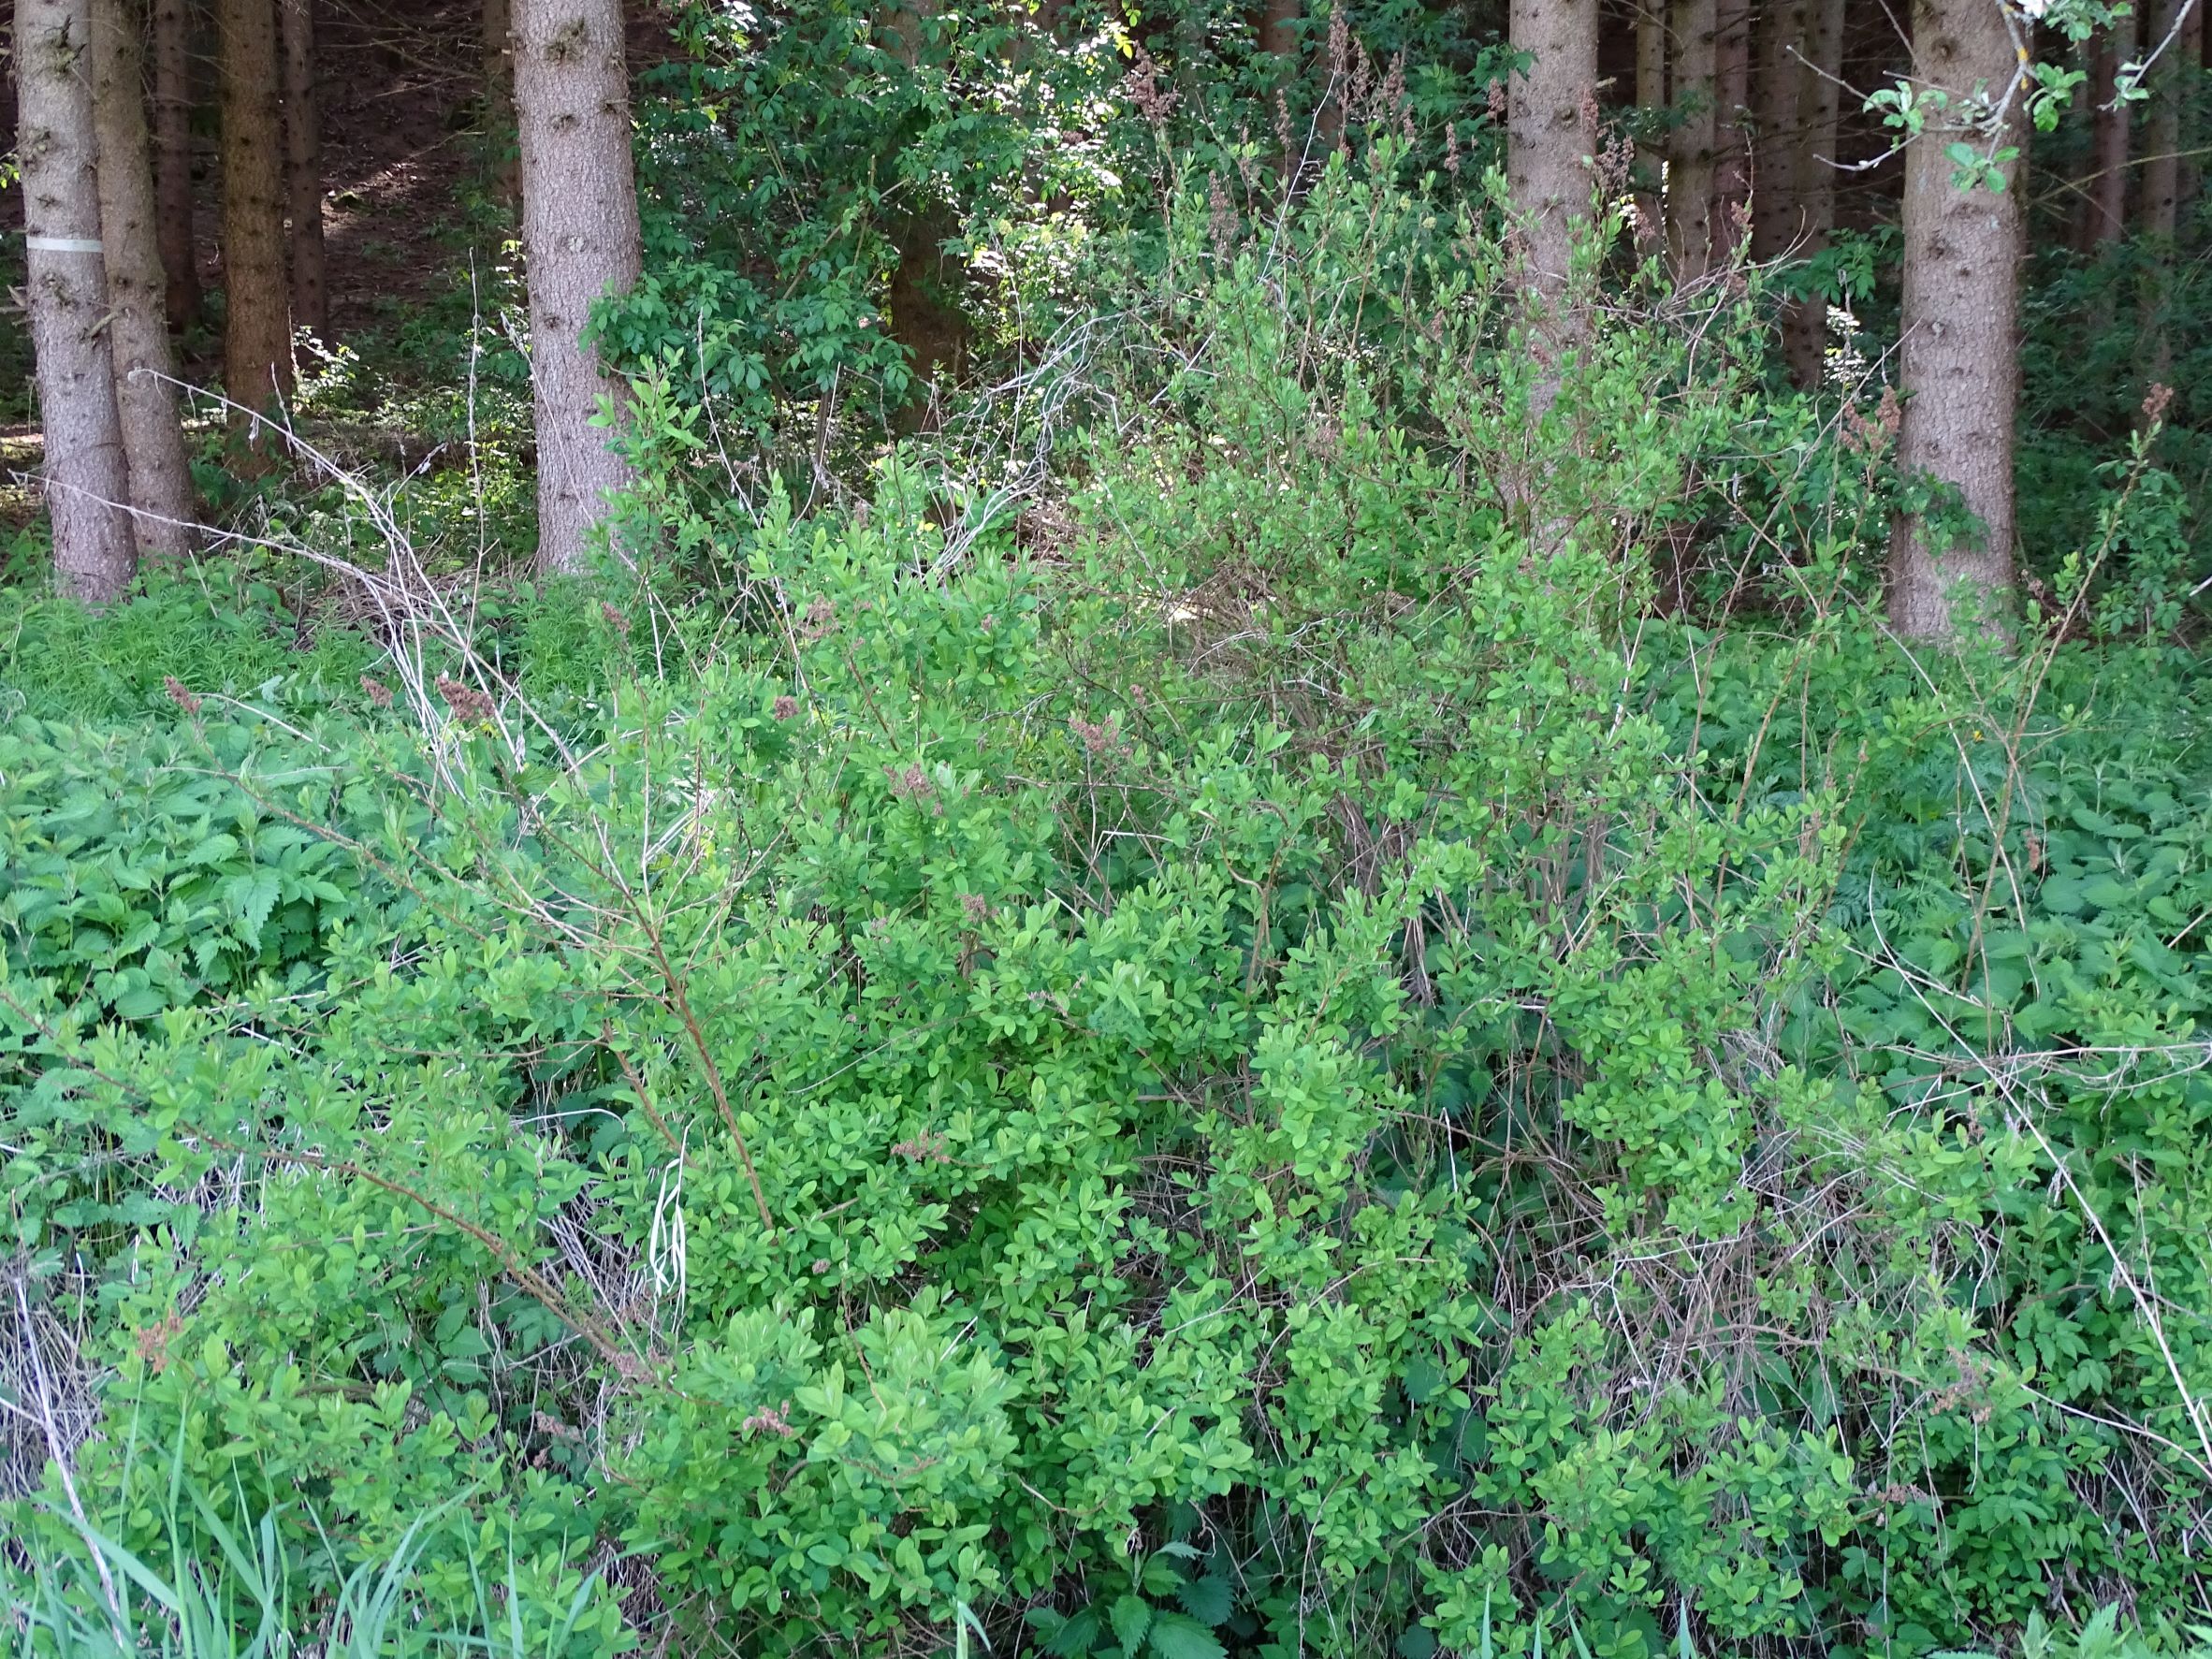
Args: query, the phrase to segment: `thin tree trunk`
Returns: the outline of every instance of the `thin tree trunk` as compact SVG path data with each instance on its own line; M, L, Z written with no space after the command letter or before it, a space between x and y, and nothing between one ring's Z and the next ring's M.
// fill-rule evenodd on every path
M2212 0L2197 0L2185 22L2176 47L2181 69L2182 91L2178 142L2182 156L2178 184L2178 218L2183 225L2190 224L2190 212L2202 186L2205 131L2204 75L2208 66L2205 62L2207 43L2212 41L2212 24L2205 14L2212 9ZM2197 75L2190 75L2187 65L2197 65Z
M291 390L293 371L284 226L282 133L279 108L280 69L273 0L218 0L223 127L223 265L226 295L225 391L233 403L234 464L249 468L265 465L273 441L256 415L271 412Z
M1663 114L1667 105L1666 0L1639 0L1636 17L1636 105L1648 120ZM1639 253L1646 256L1664 250L1664 182L1666 152L1665 143L1649 138L1638 147L1637 161L1640 186L1637 196Z
M1692 284L1710 269L1713 241L1711 217L1717 136L1715 92L1716 0L1671 0L1672 95L1679 122L1670 135L1666 198L1666 231L1669 258L1678 284Z
M1598 0L1511 0L1510 43L1532 58L1527 73L1509 77L1507 109L1507 176L1519 229L1526 243L1524 286L1532 312L1531 344L1541 361L1532 398L1532 415L1540 417L1555 398L1559 387L1558 358L1582 336L1580 310L1568 284L1575 245L1591 220L1594 182L1590 163L1595 141Z
M90 32L89 0L19 0L14 20L18 82L18 154L25 204L25 300L35 355L56 584L63 591L95 604L124 595L133 581L136 560L127 511L127 476L115 400L109 337L94 123L84 53Z
M2147 382L2164 383L2173 371L2170 313L2180 212L2182 113L2198 52L2196 40L2179 38L2188 20L2198 15L2197 0L2162 0L2152 13L2148 40L2152 48L2176 36L2150 74L2138 214L2144 261L2138 289L2138 360Z
M2117 101L2117 74L2121 59L2132 51L2133 20L2126 19L2098 35L2091 57L2089 96L2093 118L2092 170L2079 224L2079 249L2087 255L2115 242L2125 234L2132 107Z
M1262 0L1257 28L1259 51L1270 60L1269 71L1274 97L1279 176L1288 183L1299 165L1301 142L1292 129L1288 95L1300 72L1302 54L1297 26L1303 13L1299 0Z
M902 402L891 413L894 430L909 433L929 429L939 415L939 384L963 373L968 361L971 329L960 298L968 275L962 260L945 251L958 226L946 211L935 208L902 216L887 228L899 257L884 294L887 333L909 354L914 377Z
M2176 37L2152 69L2148 80L2138 210L2140 235L2149 242L2154 259L2169 250L2178 224L2181 113L2189 80L2183 65L2196 56L2192 40L2185 60L2182 41ZM2161 0L2152 12L2147 42L2151 49L2178 34L2186 14L2196 16L2196 0Z
M290 222L290 285L293 326L321 339L327 329L327 315L319 100L316 86L313 0L278 0L283 50L286 192Z
M2028 144L2027 125L2016 115L1998 138L1930 124L1907 149L1903 211L1903 294L1899 375L1905 400L1899 443L1899 467L1953 487L1982 530L1943 547L1918 516L1900 517L1892 539L1888 611L1892 625L1907 637L1950 641L1959 633L1953 590L1970 589L1987 615L2001 616L2013 586L2013 459L2017 386L2018 271L2025 245L2017 156L2000 165L2007 188L1960 188L1947 146L1963 141L1981 154ZM1966 106L1978 87L1996 93L2009 83L2017 59L2003 10L1990 0L1916 0L1914 14L1914 74L1919 83Z
M1714 94L1716 109L1714 195L1711 222L1717 258L1732 257L1745 238L1751 174L1749 96L1751 59L1751 0L1716 0Z
M487 140L490 154L494 188L502 199L512 204L520 198L518 164L516 150L511 0L483 0L482 17Z
M940 375L957 375L966 365L969 330L958 296L967 275L960 261L947 255L945 245L954 236L958 225L941 206L927 202L895 218L885 228L899 255L885 294L887 332L910 355L914 377L902 402L891 413L893 429L905 434L925 429L939 414L937 396ZM920 68L929 53L928 25L941 14L939 0L896 0L883 14L880 28L887 46L910 71Z
M1804 230L1798 182L1803 60L1810 57L1809 22L1812 0L1781 0L1760 22L1756 37L1756 70L1752 88L1756 146L1753 190L1752 257L1763 264L1792 255L1798 248Z
M141 556L180 557L189 550L192 495L174 382L175 367L164 307L165 274L157 240L157 219L145 115L139 22L130 0L91 0L90 68L111 361L136 543Z
M531 370L538 460L539 570L547 574L579 572L589 560L592 531L604 516L607 496L631 482L629 465L608 446L612 433L592 424L603 401L620 402L619 387L603 372L597 351L581 341L592 302L635 283L641 259L620 0L523 0L515 8L516 93L523 198L523 236L531 313Z
M169 326L182 329L197 316L201 300L196 239L190 126L192 80L190 48L192 20L189 0L154 0L153 10L153 81L152 103L160 254L166 279L165 309Z
M1798 201L1802 254L1810 259L1826 251L1835 222L1844 0L1808 0L1806 62L1799 66L1798 127L1793 173ZM1792 301L1783 310L1784 346L1794 381L1808 391L1819 386L1825 371L1828 306L1825 296Z
M1273 82L1279 87L1288 85L1295 78L1302 54L1296 27L1303 12L1296 0L1264 0L1259 21L1259 51L1274 60Z
M1594 182L1591 167L1596 75L1596 0L1513 0L1510 23L1513 47L1533 58L1527 73L1512 76L1508 86L1507 169L1512 200L1523 222L1530 284L1549 297L1565 288L1575 236L1590 218Z

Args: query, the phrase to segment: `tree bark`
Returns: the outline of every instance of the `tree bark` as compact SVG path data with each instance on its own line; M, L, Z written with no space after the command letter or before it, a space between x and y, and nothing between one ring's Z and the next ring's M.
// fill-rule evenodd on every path
M511 0L483 0L482 20L487 139L495 190L501 199L511 204L518 200L521 192L516 148Z
M1564 289L1576 234L1590 219L1594 181L1591 170L1597 60L1597 0L1512 0L1510 22L1512 46L1534 60L1525 74L1513 75L1508 84L1507 169L1512 201L1523 221L1530 284L1550 298Z
M1667 107L1666 0L1639 0L1636 15L1636 106L1650 121L1663 116ZM1652 133L1638 145L1637 158L1638 183L1636 200L1638 254L1645 258L1664 252L1664 187L1666 151L1664 140Z
M2152 244L2153 256L2170 248L2178 222L2181 112L2188 83L2182 65L2196 56L2194 41L2185 42L2176 37L2149 72L2138 210L2140 234ZM2185 7L2189 18L2197 17L2196 0L2161 0L2152 11L2147 49L2154 49L2181 31Z
M2138 334L2146 380L2156 383L2167 382L2172 372L2171 313L2183 190L2184 110L2199 74L2204 0L2163 0L2155 12L2149 38L2153 48L2172 36L2172 43L2152 71L2139 206L2145 259L2140 290Z
M2206 62L2208 45L2212 47L2212 22L2206 15L2212 8L2212 0L2197 0L2185 22L2176 48L2183 69L2178 147L2182 153L2178 184L2179 215L2184 225L2202 187L2205 134L2203 76L2212 65ZM2186 65L2196 64L2197 75L2190 75Z
M140 22L129 0L89 0L91 87L111 360L135 540L141 556L181 558L191 546L192 493L174 382L175 367L164 305L165 273L158 245L156 211L144 104Z
M1261 0L1257 30L1259 51L1270 60L1270 80L1274 94L1278 175L1288 184L1299 165L1301 144L1292 127L1287 95L1300 73L1302 54L1297 25L1303 15L1300 0Z
M1751 174L1749 92L1751 61L1751 0L1717 0L1715 25L1715 155L1711 224L1716 257L1724 260L1733 256L1744 239Z
M1844 0L1808 0L1805 63L1799 65L1798 123L1793 177L1799 206L1799 237L1802 256L1812 259L1827 250L1836 217L1837 152L1839 142ZM1820 384L1825 373L1828 308L1825 296L1791 301L1784 307L1783 321L1785 352L1795 383L1811 391Z
M2117 102L2117 74L2121 59L2132 51L2133 20L2126 18L2097 36L2091 56L2089 95L2093 118L2092 170L2078 226L2080 251L2088 255L2119 240L2125 234L2128 171L2132 121L2132 107Z
M93 113L85 57L90 33L90 0L17 0L15 36L18 82L18 152L25 207L25 299L36 362L43 441L45 494L51 514L55 580L61 590L94 604L124 596L133 581L136 560L127 511L127 476L116 407L109 338Z
M1259 22L1259 51L1275 60L1274 85L1287 86L1295 77L1301 55L1297 25L1303 12L1296 0L1263 0Z
M1899 466L1956 488L1963 506L1980 521L1981 532L1943 547L1918 516L1900 517L1892 538L1888 611L1892 626L1907 637L1947 642L1960 631L1952 595L1962 586L1975 595L1986 615L2000 616L2011 598L2014 531L2013 459L2017 383L2018 271L2025 246L2017 157L2000 165L2007 188L1960 188L1946 146L1963 141L1986 155L1992 138L1931 123L1907 148L1903 208L1903 294L1899 375L1905 400L1899 443ZM1919 83L1962 105L1980 88L1999 96L2016 70L2016 51L2002 8L1991 0L1914 0L1914 73ZM1993 144L2026 149L2027 126L2016 114Z
M1671 0L1672 96L1678 123L1669 136L1666 200L1666 235L1669 258L1678 284L1694 283L1710 269L1713 242L1711 218L1717 137L1715 80L1716 0Z
M1801 95L1805 91L1802 63L1811 56L1809 22L1812 0L1781 0L1760 22L1756 38L1756 70L1752 88L1756 149L1753 188L1752 257L1765 264L1797 252L1804 230L1799 187Z
M234 464L249 469L266 465L274 439L256 415L271 412L291 390L293 371L284 240L277 33L273 0L217 0L222 95L224 192L222 222L226 301L225 390L233 406Z
M201 296L196 253L190 125L192 102L191 41L192 16L188 0L154 0L153 10L153 82L152 102L155 183L160 251L165 275L165 311L170 327L182 329L198 316Z
M1569 277L1576 240L1590 223L1594 182L1590 163L1595 146L1598 0L1512 0L1509 21L1511 45L1533 60L1525 73L1509 76L1507 93L1507 176L1520 235L1525 239L1523 287L1531 315L1530 342L1540 361L1531 400L1531 416L1540 418L1557 396L1559 359L1582 335L1579 307L1569 288Z
M286 194L290 223L290 292L293 327L305 329L319 340L327 333L327 316L319 101L316 86L313 0L278 0L284 63L284 112Z
M631 469L609 446L610 433L591 424L603 400L620 401L619 387L603 372L597 351L580 339L595 299L629 289L639 274L641 258L620 0L522 0L515 8L516 93L523 198L522 226L531 313L531 371L538 459L539 570L549 575L584 569L608 495L630 483Z

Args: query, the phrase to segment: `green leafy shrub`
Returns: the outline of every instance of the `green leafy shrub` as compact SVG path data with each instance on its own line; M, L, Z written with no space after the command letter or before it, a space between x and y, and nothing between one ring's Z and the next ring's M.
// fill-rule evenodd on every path
M1890 500L1878 413L1839 422L1761 390L1753 305L1718 295L1699 318L1623 303L1540 363L1487 212L1397 187L1394 144L1332 163L1284 231L1192 204L1157 238L1104 255L1130 296L1070 402L1146 415L1042 434L1067 479L1041 531L904 449L849 516L716 514L648 473L669 539L721 564L734 603L659 654L649 573L624 610L564 590L494 676L357 728L172 723L142 794L45 726L20 732L6 995L13 1200L29 1297L80 1314L105 1413L72 1476L102 1534L140 1560L203 1560L266 1535L301 1607L325 1616L359 1574L405 1551L425 1623L460 1629L510 1560L528 1564L528 1628L599 1652L622 1630L760 1653L1045 1643L1060 1653L1583 1652L1928 1652L2118 1598L2169 1649L2200 1604L2206 1287L2200 980L2207 821L2195 702L2156 645L2072 644L1919 663L1880 638L1854 601ZM191 937L133 950L211 949L225 975L147 1019L95 1001L126 936L63 913L78 863L121 870L143 825L157 889ZM83 1544L54 1468L11 1519L43 1562ZM286 899L273 799L327 847ZM1664 620L1651 544L1686 547ZM65 1211L93 1186L173 1209ZM1714 456L1754 460L1745 491L1709 488ZM279 887L249 940L226 900ZM546 719L508 689L547 664ZM204 876L199 813L234 843Z

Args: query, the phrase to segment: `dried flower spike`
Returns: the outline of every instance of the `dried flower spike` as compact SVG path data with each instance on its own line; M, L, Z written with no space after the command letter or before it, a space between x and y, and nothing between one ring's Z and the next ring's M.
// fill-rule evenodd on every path
M458 718L465 722L489 721L494 712L491 699L482 691L446 676L441 676L436 682L437 690Z

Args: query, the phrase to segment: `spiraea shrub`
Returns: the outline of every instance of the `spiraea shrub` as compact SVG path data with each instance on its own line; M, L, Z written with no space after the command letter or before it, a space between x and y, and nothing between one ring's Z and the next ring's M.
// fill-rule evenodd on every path
M1824 409L1767 390L1754 294L1587 307L1568 350L1524 328L1511 239L1362 154L1287 211L1199 187L1161 238L1106 254L1128 298L1035 438L1055 481L1017 517L903 451L859 510L672 525L725 563L741 601L684 673L619 672L547 721L489 675L311 734L213 703L178 712L151 793L103 785L89 735L21 725L5 775L9 1214L22 1299L98 1365L97 1430L11 1515L60 1631L107 1628L101 1562L206 1562L197 1582L281 1581L309 1630L383 1562L408 1567L395 1648L498 1642L535 1652L1230 1653L1923 1653L2088 1623L2082 1652L2180 1642L2201 1608L2209 1445L2202 953L2212 840L2192 687L2157 644L2044 646L1918 662L1885 643L1858 605L1890 500L1880 411ZM235 1594L225 1628L267 1629L268 1603Z

